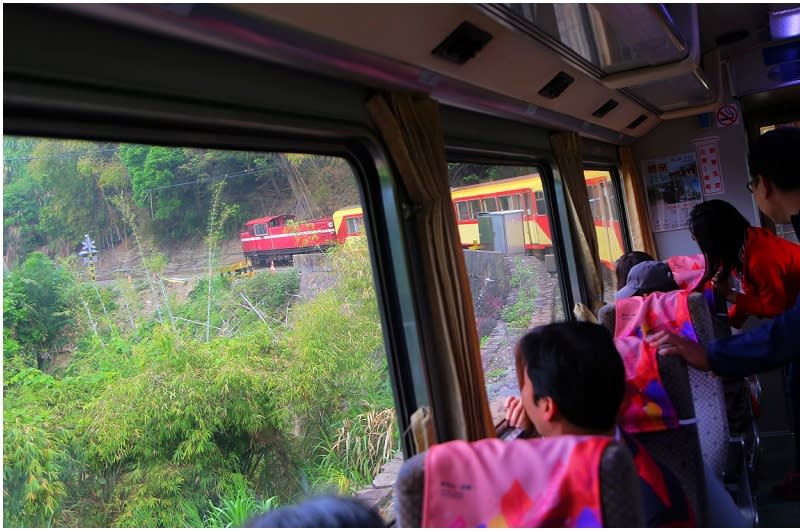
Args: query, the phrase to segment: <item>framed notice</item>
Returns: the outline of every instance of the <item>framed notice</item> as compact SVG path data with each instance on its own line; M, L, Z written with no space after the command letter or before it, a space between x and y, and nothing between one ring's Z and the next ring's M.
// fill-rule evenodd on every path
M724 186L721 171L719 156L718 137L702 138L694 141L699 165L699 173L703 187L702 191L704 195L720 194L724 192Z
M701 184L698 174L696 156L694 152L689 152L642 161L644 179L646 187L652 226L654 233L688 228L689 214L694 206L703 200L701 189Z

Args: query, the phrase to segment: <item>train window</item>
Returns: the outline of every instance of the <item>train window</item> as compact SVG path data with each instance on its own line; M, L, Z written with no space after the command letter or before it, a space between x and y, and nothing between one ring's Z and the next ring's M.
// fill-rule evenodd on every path
M467 221L472 219L470 212L469 204L465 201L456 202L458 221Z
M483 199L484 209L487 212L494 212L498 211L497 204L497 199L494 197L491 197Z
M348 235L356 235L361 233L362 231L363 218L361 217L346 218L347 232Z
M483 211L480 199L476 200L470 200L469 202L471 210L471 219L476 221L478 213Z
M614 272L614 263L620 256L626 252L620 215L620 207L611 171L605 170L586 169L584 173L598 243L599 257L602 265L601 269L604 287L604 298L606 302L614 304L614 295L617 289Z
M601 220L603 218L601 201L600 196L599 186L594 185L587 186L588 197L592 214L593 219L597 221Z
M530 207L533 194L541 194L541 202L545 202L540 174L536 167L470 164L470 172L484 177L476 185L474 180L463 186L454 178L467 172L462 164L451 162L449 166L452 199L457 203L475 196L482 197L488 212L494 201L509 201L503 210L510 210L512 196L518 201L527 196L528 203L521 215L523 223L514 222L515 214L497 213L489 214L495 227L501 224L505 230L488 230L480 223L458 223L459 236L464 252L473 299L477 331L481 341L481 354L488 397L495 422L501 420L504 414L502 404L507 395L518 393L512 350L517 338L529 327L564 318L562 296L555 266L551 223L548 217L534 215Z
M513 208L517 210L524 210L524 208L522 202L521 195L519 194L514 194L513 199Z
M527 215L531 215L535 214L532 208L533 202L532 204L531 192L523 193L524 205L524 210Z
M602 184L603 195L606 199L606 203L609 209L609 216L612 221L620 221L619 206L619 200L617 196L615 187L611 181Z
M511 202L511 197L509 196L501 196L497 199L499 200L500 208L501 211L510 210L512 209Z
M268 231L265 224L261 223L253 225L254 232L253 230L255 236L260 236L268 234Z
M353 493L369 485L385 463L402 457L368 243L365 235L339 239L343 207L361 204L355 169L344 158L297 153L253 152L4 136L4 251L8 271L4 278L4 506L23 526L104 527L236 527L245 523L228 514L234 506L262 512L314 492ZM278 230L259 240L239 230L247 221L277 215ZM347 220L349 232L361 232L363 215ZM255 233L265 234L265 222L255 224Z
M547 208L545 199L543 191L535 191L536 205L536 213L539 215L547 215ZM526 199L530 197L528 196Z

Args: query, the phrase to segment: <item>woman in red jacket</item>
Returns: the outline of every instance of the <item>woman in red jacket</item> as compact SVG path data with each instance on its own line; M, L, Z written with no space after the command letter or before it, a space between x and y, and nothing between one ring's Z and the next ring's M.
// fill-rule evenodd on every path
M712 280L718 292L734 305L729 310L729 319L732 326L740 328L749 315L764 318L775 317L792 306L800 293L800 245L777 236L767 229L752 227L733 205L721 200L711 200L696 205L690 214L690 231L706 258L706 269L703 281ZM731 289L730 278L733 273L738 277L742 292Z

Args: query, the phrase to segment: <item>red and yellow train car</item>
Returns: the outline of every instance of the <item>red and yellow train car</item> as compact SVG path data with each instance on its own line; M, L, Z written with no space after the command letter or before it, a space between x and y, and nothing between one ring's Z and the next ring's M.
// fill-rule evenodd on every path
M523 230L526 251L546 250L552 247L551 226L541 179L537 173L454 188L451 193L461 244L466 248L479 245L478 213L517 210L523 211ZM360 206L351 206L337 210L331 217L302 223L293 228L287 229L286 223L295 217L289 215L260 218L248 222L241 236L243 250L246 256L251 257L254 264L267 263L269 259L290 263L291 255L323 249L337 242L341 243L352 237L363 234L363 214ZM586 170L585 177L602 262L609 267L624 253L619 213L616 206L615 190L608 171Z
M254 265L268 265L273 261L277 264L289 264L292 260L292 255L316 252L326 249L336 243L336 237L333 220L328 217L308 221L296 222L294 214L262 217L248 221L240 235L240 239L244 255Z

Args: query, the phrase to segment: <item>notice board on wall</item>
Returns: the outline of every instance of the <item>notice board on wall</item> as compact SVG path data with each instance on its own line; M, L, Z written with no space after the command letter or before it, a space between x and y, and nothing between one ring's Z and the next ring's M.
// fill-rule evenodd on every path
M700 181L697 169L697 160L694 152L687 152L642 161L643 173L646 187L652 226L654 233L688 228L689 214L694 206L703 200Z

